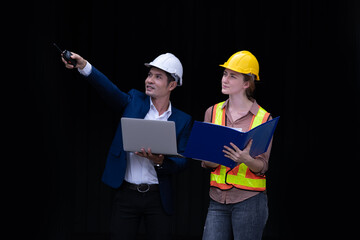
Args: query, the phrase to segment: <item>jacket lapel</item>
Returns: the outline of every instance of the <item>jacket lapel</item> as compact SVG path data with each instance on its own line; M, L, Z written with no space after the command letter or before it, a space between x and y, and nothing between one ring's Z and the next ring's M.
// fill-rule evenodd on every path
M145 118L146 114L149 112L150 106L150 98L148 95L145 99L144 103L141 105L139 113L139 118L143 118L141 119Z

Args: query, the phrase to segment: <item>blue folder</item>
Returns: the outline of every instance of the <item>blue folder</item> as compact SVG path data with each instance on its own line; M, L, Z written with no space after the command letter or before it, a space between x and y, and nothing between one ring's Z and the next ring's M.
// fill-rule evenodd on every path
M186 148L185 152L183 155L189 158L200 160L204 160L220 164L228 167L233 168L238 164L225 156L224 155L223 150L225 145L231 147L230 142L234 143L239 149L243 150L251 139L254 139L250 150L250 154L253 158L265 152L266 152L270 143L279 119L279 117L277 117L260 125L246 132L241 132L235 129L224 126L203 122L195 121Z

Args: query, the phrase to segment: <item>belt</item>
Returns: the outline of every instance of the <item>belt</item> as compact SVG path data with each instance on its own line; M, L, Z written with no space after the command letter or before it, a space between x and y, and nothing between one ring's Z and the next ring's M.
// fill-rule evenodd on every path
M141 193L145 193L151 191L159 191L159 185L157 184L149 184L143 183L145 184L133 184L126 181L123 181L122 187L133 190L135 190Z

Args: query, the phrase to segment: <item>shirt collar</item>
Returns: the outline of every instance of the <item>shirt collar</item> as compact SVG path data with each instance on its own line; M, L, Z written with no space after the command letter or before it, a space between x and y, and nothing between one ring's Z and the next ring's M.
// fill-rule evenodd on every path
M259 110L259 106L254 98L254 101L249 111L254 115L256 115L257 114ZM229 99L227 99L223 105L222 108L223 109L228 105Z
M172 108L171 101L169 101L169 106L167 110L162 114L162 116L166 114L167 118L172 114ZM150 97L150 106L151 110L152 110L157 112L157 115L159 115L159 113L155 106L154 105Z

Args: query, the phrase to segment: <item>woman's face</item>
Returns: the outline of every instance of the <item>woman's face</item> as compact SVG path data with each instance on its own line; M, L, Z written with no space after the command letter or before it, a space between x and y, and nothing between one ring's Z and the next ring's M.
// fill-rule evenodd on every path
M229 95L234 94L245 94L246 89L250 86L248 82L244 82L244 78L243 74L234 71L229 69L225 69L223 74L222 81L222 93L225 94Z

